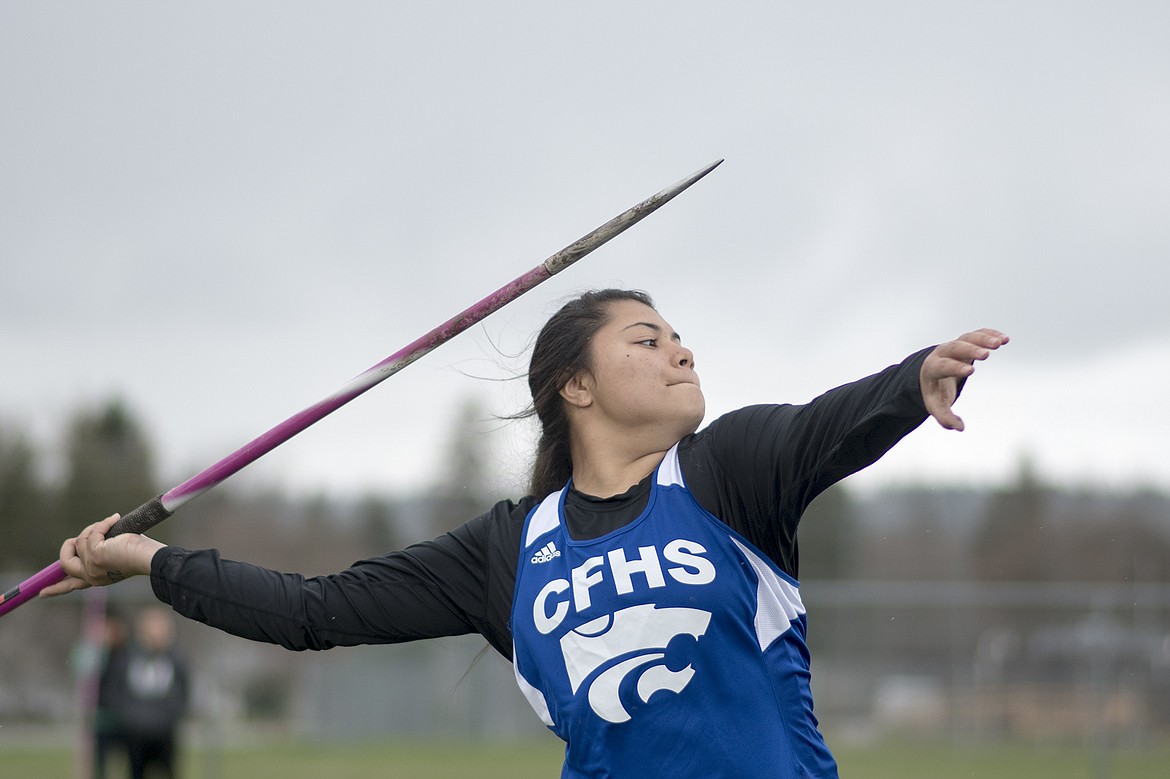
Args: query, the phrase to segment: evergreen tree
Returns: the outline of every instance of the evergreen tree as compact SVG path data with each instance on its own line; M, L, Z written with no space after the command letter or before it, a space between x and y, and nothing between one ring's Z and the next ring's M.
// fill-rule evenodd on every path
M1021 462L1015 484L991 497L985 517L976 535L974 546L974 571L978 579L988 581L1044 581L1052 578L1053 555L1059 551L1053 547L1054 535L1051 528L1051 491L1039 479L1030 460L1025 457Z
M400 548L403 544L398 528L396 513L389 501L371 494L362 498L358 506L358 533L361 544L368 549L368 553L372 555Z
M431 529L434 534L446 532L486 510L493 497L491 458L488 436L484 429L485 413L477 399L467 399L459 406L445 450L434 495L434 506L431 518Z
M820 579L842 579L850 577L856 543L857 526L850 497L842 484L835 484L814 499L802 516L798 532L799 570L801 578Z
M67 467L65 481L53 522L58 544L62 538L76 533L86 525L116 512L125 514L158 494L152 454L143 430L120 400L115 399L96 410L82 410L75 415L68 428L66 448ZM166 534L160 527L159 535Z
M58 549L62 539L49 537L45 530L45 492L37 478L34 448L25 435L14 429L0 426L0 522L5 530L5 542L0 545L0 568L15 568L28 569L43 563Z

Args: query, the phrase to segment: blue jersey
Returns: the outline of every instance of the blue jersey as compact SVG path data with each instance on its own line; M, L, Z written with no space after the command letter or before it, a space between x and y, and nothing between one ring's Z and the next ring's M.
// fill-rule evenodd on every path
M773 779L835 779L838 772L813 716L805 616L798 585L750 543L696 503L683 481L675 446L657 468L645 510L635 521L599 538L577 542L569 537L563 514L567 488L543 500L526 518L512 608L513 659L518 684L540 717L567 744L563 777L769 777Z

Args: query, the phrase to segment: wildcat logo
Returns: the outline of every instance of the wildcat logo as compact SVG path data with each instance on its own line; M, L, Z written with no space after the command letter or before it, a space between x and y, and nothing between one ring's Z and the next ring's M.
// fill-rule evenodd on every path
M643 604L624 609L591 621L565 634L559 641L574 695L588 681L588 703L599 717L613 723L621 723L632 719L627 703L636 703L630 696L635 693L642 703L649 703L651 696L658 691L682 692L696 672L690 663L683 664L685 650L679 651L679 636L689 636L691 645L705 633L712 615L702 610L673 607L659 608L652 604Z

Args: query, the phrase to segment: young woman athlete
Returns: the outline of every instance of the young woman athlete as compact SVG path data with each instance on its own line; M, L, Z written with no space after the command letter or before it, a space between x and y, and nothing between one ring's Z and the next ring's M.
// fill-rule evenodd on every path
M693 355L642 292L603 290L584 294L563 307L541 330L530 362L529 383L541 431L529 497L500 503L444 536L355 564L336 575L309 578L222 559L216 551L168 547L142 535L103 536L118 516L93 524L61 547L61 561L70 578L44 592L50 596L139 574L150 576L155 595L179 613L239 636L299 650L394 642L477 632L513 664L518 685L543 722L567 743L562 777L772 777L782 779L829 779L838 771L813 717L804 609L797 580L797 526L805 506L829 485L872 463L929 416L948 429L964 429L951 407L974 364L1008 341L1004 334L984 328L913 355L877 374L829 391L805 405L756 405L728 413L696 433L706 412Z

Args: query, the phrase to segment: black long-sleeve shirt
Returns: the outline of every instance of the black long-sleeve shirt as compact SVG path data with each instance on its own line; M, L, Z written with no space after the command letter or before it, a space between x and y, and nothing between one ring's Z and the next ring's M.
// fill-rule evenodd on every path
M216 550L191 551L169 546L153 556L151 579L156 596L183 615L249 639L278 644L293 650L330 648L334 646L389 643L480 632L499 653L511 659L510 614L524 520L540 498L529 496L517 501L501 501L476 518L435 539L358 562L338 574L309 578L222 559ZM873 463L926 418L919 385L919 369L929 350L923 350L873 376L836 388L803 405L757 405L730 412L679 443L679 458L685 480L701 506L744 536L796 579L798 562L796 532L802 512L829 485ZM647 502L651 476L621 495L600 499L569 490L564 511L571 536L581 539L597 538L636 518Z

